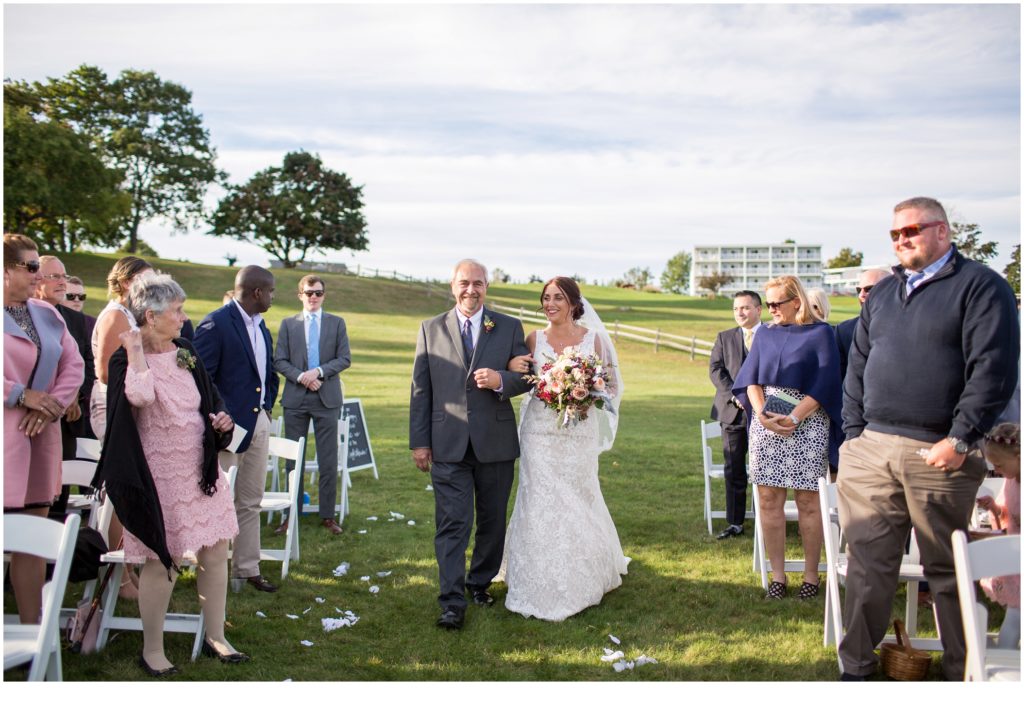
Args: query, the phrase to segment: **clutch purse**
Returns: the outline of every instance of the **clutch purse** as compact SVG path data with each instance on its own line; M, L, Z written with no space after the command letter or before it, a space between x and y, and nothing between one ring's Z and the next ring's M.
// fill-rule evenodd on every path
M794 410L798 403L794 398L788 395L782 393L768 396L763 408L763 412L769 412L784 415L789 415Z

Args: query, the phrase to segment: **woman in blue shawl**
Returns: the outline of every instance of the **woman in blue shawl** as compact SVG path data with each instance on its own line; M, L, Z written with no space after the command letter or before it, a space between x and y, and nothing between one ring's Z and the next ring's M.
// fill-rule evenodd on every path
M838 347L833 328L817 320L799 278L782 275L766 283L766 302L775 323L762 328L755 336L751 350L734 382L733 392L745 408L748 419L751 480L758 490L765 549L773 574L766 598L779 600L787 595L784 506L788 489L794 489L805 559L803 582L798 593L799 599L812 599L819 591L818 567L823 541L817 486L818 478L826 475L829 461L838 462L838 447L843 439L841 427L842 390Z

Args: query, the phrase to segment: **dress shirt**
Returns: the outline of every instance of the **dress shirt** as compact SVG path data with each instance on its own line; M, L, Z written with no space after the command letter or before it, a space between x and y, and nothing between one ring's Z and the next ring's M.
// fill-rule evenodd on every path
M469 320L472 333L473 346L474 350L477 347L481 330L483 313L483 306L471 317L466 317L457 306L456 309L460 332L465 326L466 320Z
M303 311L304 331L307 348L309 341L310 321L311 317L316 317L316 322L322 338L323 331L322 316L322 309L313 312ZM308 369L316 369L321 379L323 378L323 372L321 367Z
M932 277L946 264L955 250L951 247L947 253L938 260L919 271L914 271L906 270L908 277L906 284L906 290L908 296L924 282L928 280Z
M258 312L250 317L237 300L232 300L240 313L247 331L247 335L252 346L261 383L261 396L265 396L267 371L267 351L264 338L260 326L262 318Z

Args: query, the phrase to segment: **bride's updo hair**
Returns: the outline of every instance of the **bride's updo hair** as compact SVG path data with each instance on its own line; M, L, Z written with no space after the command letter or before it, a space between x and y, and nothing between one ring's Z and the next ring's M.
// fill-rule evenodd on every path
M575 321L581 318L584 312L584 308L582 302L582 294L576 281L571 278L562 276L557 276L545 282L542 288L540 298L543 305L543 295L548 286L554 284L561 290L571 305L570 312L572 320Z

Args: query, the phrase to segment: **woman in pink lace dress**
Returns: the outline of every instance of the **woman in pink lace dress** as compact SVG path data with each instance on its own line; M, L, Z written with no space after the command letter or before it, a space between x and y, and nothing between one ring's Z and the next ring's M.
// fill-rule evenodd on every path
M978 498L978 504L990 511L992 526L1008 535L1020 534L1020 428L1018 424L1006 423L996 426L984 439L984 454L995 470L1005 478L1003 489L995 500L988 496ZM980 585L991 600L1006 607L1006 611L996 647L1013 649L1018 647L1020 640L1020 574L981 580Z
M223 410L223 403L190 343L178 337L185 319L183 289L167 275L141 276L132 284L129 307L139 327L120 333L122 347L111 356L107 400L107 436L97 473L125 527L125 560L143 563L139 587L139 607L143 625L143 650L138 663L151 676L165 676L179 671L164 655L163 626L180 561L192 553L198 564L197 587L206 625L204 652L225 662L242 662L250 658L234 649L224 636L228 542L238 531L230 489L217 461L217 452L229 443L234 422Z

